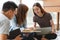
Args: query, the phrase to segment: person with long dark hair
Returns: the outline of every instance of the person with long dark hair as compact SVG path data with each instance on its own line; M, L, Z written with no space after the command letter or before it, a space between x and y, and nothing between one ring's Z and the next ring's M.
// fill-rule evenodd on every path
M21 40L21 36L20 38L21 34L21 29L19 28L24 27L25 29L26 25L26 19L28 8L25 4L19 4L18 9L17 7L17 12L14 18L10 21L12 25L10 26L12 26L10 30L10 33L8 39L12 39L10 40L14 39L17 40Z
M23 24L25 23L26 24L26 16L27 16L28 7L25 4L20 4L17 11L17 15L16 15L16 22L19 27ZM25 27L23 26L25 28ZM20 25L20 26L19 25Z
M39 40L45 40L50 39L54 39L58 36L55 34L55 30L54 27L55 27L53 22L52 17L49 12L48 14L42 7L39 3L35 3L33 6L33 11L34 15L33 20L35 29L37 27L36 24L37 23L38 23L40 28L49 28L51 32L50 31L51 34L40 35L36 36L35 34L35 37ZM46 32L49 31L48 29ZM43 33L42 32L42 34L43 34ZM39 36L39 37L38 38L38 36Z
M27 18L27 11L28 11L28 7L25 4L20 4L17 11L17 14L16 14L16 23L19 28L22 28L23 27L23 28L26 28L27 21L26 18ZM32 36L33 35L32 33L31 34L28 34L28 38L26 34L24 35L24 33L22 33L22 37L24 38L22 40L33 40L33 37ZM20 29L21 30L21 29ZM32 34L32 35L31 35Z

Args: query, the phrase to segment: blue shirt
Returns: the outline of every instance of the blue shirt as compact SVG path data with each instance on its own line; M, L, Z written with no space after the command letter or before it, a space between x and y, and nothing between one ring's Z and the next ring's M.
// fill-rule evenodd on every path
M10 19L10 27L11 25L10 31L20 28L26 28L26 23L27 25L26 19L23 24L20 25L20 27L17 27L16 19L15 15L11 21Z

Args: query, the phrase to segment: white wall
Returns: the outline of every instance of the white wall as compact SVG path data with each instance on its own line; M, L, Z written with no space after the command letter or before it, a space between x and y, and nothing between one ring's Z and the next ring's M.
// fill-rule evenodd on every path
M18 0L0 0L0 13L4 2L8 1L12 1L16 3L18 6L20 2L20 0L16 1Z

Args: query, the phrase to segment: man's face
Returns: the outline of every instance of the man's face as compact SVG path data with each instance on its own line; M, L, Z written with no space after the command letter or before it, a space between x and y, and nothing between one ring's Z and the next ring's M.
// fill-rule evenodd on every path
M10 18L12 19L15 14L15 13L16 12L11 10L9 14Z
M9 11L5 12L5 15L10 19L12 19L15 14L15 9L14 11L12 10L7 10Z

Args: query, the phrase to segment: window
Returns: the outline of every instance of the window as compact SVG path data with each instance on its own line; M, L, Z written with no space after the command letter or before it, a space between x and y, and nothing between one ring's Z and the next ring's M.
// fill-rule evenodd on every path
M51 15L54 23L55 25L55 29L57 26L57 12L50 12Z

